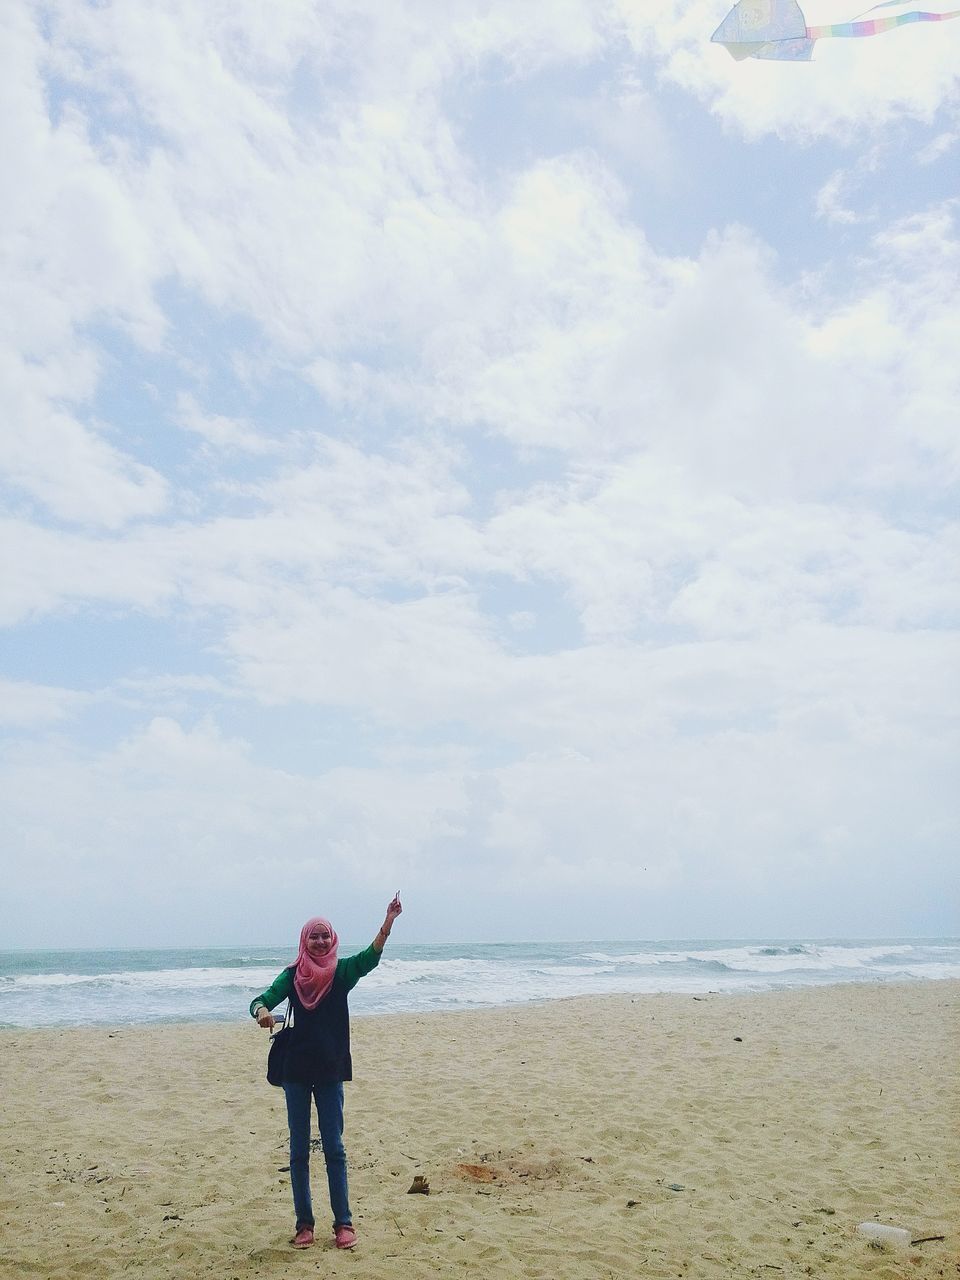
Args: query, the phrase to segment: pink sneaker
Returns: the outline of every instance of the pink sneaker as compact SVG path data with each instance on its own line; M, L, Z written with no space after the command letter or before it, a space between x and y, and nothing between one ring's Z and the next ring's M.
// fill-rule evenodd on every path
M336 1247L340 1249L352 1249L357 1243L357 1234L353 1227L348 1225L341 1225L334 1228L334 1232Z
M309 1226L304 1226L298 1229L292 1243L295 1248L306 1248L312 1246L314 1242L314 1229Z

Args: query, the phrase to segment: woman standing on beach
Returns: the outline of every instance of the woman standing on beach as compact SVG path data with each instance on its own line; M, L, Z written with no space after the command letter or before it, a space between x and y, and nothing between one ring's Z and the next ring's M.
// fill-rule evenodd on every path
M275 1021L270 1011L286 998L292 1003L293 1020L283 1079L290 1138L290 1172L296 1220L294 1247L305 1248L314 1243L314 1225L309 1174L311 1097L315 1103L328 1181L336 1247L352 1248L357 1241L348 1200L346 1155L343 1144L343 1082L352 1079L347 993L377 965L394 922L402 911L398 893L388 906L384 922L369 948L343 960L337 958L338 936L327 919L316 917L307 921L301 931L297 961L283 970L267 990L252 1000L249 1011L262 1028L272 1029Z

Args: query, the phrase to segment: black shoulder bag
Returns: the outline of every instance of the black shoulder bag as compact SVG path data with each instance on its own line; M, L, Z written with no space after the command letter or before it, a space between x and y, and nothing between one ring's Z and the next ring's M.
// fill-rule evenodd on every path
M286 1061L292 1036L293 1018L293 1002L291 997L288 1001L287 1009L282 1028L271 1035L270 1044L267 1061L267 1069L266 1076L269 1083L274 1086L282 1086Z

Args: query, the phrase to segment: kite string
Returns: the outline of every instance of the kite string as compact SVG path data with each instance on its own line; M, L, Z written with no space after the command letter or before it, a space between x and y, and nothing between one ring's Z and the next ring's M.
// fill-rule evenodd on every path
M889 7L903 7L910 0L880 0L880 3L873 6L859 15L856 15L852 21L858 21L878 9Z
M898 7L902 8L911 1L909 0L880 0L880 2L874 5L853 18L851 22L858 22L869 14L874 12L879 9L890 7ZM850 24L841 24L845 26Z

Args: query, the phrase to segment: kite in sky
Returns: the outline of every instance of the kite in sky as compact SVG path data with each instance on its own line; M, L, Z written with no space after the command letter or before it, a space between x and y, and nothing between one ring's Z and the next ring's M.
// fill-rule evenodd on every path
M712 35L712 41L723 44L737 61L750 57L762 59L805 61L811 58L815 41L827 37L859 37L875 35L909 23L943 21L960 16L960 10L941 13L914 11L877 19L814 27L808 27L797 0L739 0ZM902 6L904 0L885 0L867 12L886 7Z

